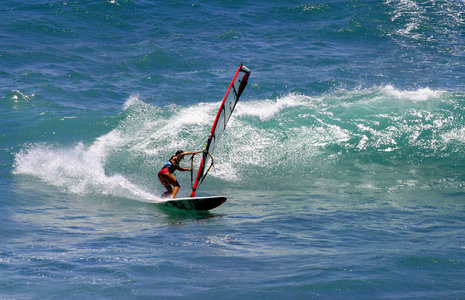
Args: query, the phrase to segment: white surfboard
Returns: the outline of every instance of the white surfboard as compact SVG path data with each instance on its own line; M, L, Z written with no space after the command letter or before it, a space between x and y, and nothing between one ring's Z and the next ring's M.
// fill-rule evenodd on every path
M208 197L191 197L185 198L165 199L155 204L160 205L171 207L175 207L181 209L188 210L192 210L205 211L213 209L219 206L224 203L228 199L224 196L212 196Z

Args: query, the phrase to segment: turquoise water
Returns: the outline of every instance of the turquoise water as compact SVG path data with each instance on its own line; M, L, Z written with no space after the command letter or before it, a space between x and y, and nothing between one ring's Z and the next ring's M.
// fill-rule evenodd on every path
M453 299L465 297L465 164L464 3L460 1L295 1L242 3L229 1L192 2L112 1L16 1L6 1L0 9L0 162L0 278L0 298L75 298L314 299L372 299L376 298ZM211 212L193 213L154 206L163 190L155 175L164 163L179 147L189 152L202 149L223 95L240 62L252 70L249 83L215 152L215 165L197 195L226 195L229 201ZM178 172L182 197L190 194L190 174Z

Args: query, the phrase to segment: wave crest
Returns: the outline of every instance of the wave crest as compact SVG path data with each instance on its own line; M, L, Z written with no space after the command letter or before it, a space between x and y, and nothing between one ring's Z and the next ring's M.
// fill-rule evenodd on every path
M442 164L440 172L448 172L448 167L456 169L458 161L465 161L464 144L465 94L433 90L426 88L407 91L399 90L389 86L368 89L341 90L315 97L293 94L273 99L246 101L239 102L215 154L215 167L204 185L207 190L220 187L219 182L238 181L253 185L274 178L279 181L289 178L306 178L310 176L345 180L361 170L366 173L377 174L384 179L393 168L415 165L428 168L438 163ZM118 126L110 132L99 137L88 146L81 143L67 147L56 147L40 144L29 146L19 152L15 157L14 173L33 175L73 193L89 193L108 194L150 201L158 199L151 191L162 189L155 176L158 169L175 150L181 148L187 151L202 150L218 108L218 103L200 103L189 106L173 106L159 107L147 104L135 97L127 100L123 108L123 117ZM179 177L185 194L188 190L188 176L180 172ZM361 183L361 186L375 186L375 183ZM188 168L189 161L183 163Z

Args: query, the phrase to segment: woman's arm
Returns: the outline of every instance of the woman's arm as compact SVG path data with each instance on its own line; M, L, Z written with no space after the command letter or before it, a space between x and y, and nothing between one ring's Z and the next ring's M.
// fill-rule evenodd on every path
M188 168L190 169L186 168L184 168L179 166L177 169L177 170L184 171L192 171L192 169Z
M198 151L194 152L184 152L180 155L186 156L184 155L191 155L200 153L203 151Z

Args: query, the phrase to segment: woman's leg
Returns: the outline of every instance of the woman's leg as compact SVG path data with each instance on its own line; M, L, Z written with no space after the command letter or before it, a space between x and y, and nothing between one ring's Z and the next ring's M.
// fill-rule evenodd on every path
M172 190L171 198L174 199L180 188L180 185L176 178L171 174L169 172L170 179L170 183L173 187L173 192Z
M170 184L169 183L168 179L166 175L170 173L164 173L162 174L158 174L159 179L160 181L163 185L167 191L164 193L163 193L161 197L164 198L172 194L173 190Z
M171 198L174 199L176 195L180 188L180 186L178 182L177 185L174 186Z
M162 196L168 196L170 193L173 200L180 188L180 185L174 175L170 173L162 173L164 174L159 174L159 178L160 180L167 190L167 192ZM173 186L174 188L170 187Z

